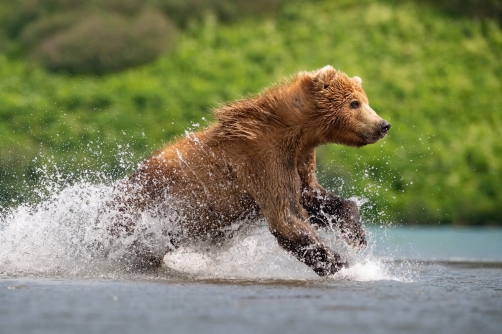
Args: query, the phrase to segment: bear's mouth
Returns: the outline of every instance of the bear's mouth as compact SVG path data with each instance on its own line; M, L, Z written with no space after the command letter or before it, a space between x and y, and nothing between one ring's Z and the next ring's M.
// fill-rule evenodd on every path
M365 136L361 136L361 137L363 143L363 145L372 144L376 143L379 140L385 137L387 135L385 134L378 134L380 135Z
M362 135L360 136L364 144L362 145L372 144L376 143L379 140L387 136L387 132L383 132L379 131L375 133L370 135Z

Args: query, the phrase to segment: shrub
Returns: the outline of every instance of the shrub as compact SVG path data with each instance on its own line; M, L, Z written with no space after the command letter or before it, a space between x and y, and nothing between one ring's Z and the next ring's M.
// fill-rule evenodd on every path
M26 26L21 33L20 40L24 47L29 48L35 47L44 40L61 31L69 28L79 18L77 13L72 12L70 13L65 13L50 17L45 17L39 20L34 21Z
M49 69L56 71L65 71L71 73L88 73L101 74L122 69L151 61L173 45L175 37L175 28L165 16L146 9L136 19L117 14L107 14L97 13L87 16L68 30L60 32L44 40L36 49L33 56L39 62Z

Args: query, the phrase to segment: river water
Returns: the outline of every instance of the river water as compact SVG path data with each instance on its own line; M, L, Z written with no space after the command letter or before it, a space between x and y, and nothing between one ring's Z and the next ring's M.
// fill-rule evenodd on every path
M309 269L281 250L262 221L252 224L222 246L183 247L166 255L163 267L155 271L139 273L117 267L113 261L95 258L85 241L99 208L112 189L108 186L83 183L61 189L37 204L20 206L0 216L0 333L282 333L502 333L502 229L436 228L416 228L394 227L388 224L372 224L369 228L369 247L363 251L355 251L343 246L338 250L350 260L351 266L332 277L319 278ZM323 239L334 247L342 243L333 231L323 231Z

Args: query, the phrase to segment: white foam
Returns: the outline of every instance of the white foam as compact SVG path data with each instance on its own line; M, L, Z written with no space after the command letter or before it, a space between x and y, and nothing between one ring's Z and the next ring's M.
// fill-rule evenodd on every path
M318 278L312 270L281 249L263 221L262 224L256 224L239 232L235 237L227 241L221 246L195 245L182 247L167 254L164 259L166 265L179 271L205 278L250 279L294 279L301 280Z

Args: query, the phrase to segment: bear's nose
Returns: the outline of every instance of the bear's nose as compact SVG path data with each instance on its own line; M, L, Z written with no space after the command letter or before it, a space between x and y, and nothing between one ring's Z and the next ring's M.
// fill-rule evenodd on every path
M386 121L382 121L380 124L381 128L381 132L383 133L387 133L391 127L391 124L390 123Z

